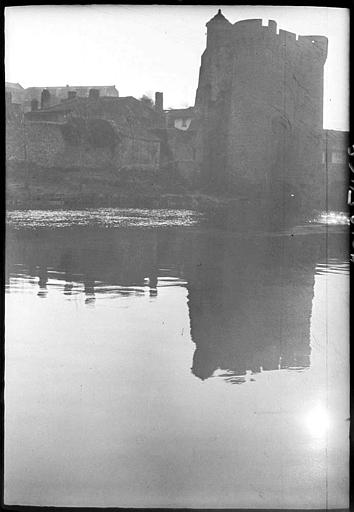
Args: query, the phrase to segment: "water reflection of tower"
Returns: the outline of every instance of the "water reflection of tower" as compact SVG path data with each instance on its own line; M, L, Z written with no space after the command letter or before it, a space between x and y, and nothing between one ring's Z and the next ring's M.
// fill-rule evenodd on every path
M156 264L155 266L151 272L150 271L149 280L149 292L151 297L157 296L158 292L157 288L158 280L158 272Z
M306 367L310 366L310 319L312 306L315 266L320 243L317 239L303 243L303 237L264 237L257 239L241 239L232 235L204 234L190 241L187 269L191 334L196 347L193 359L192 373L203 380L213 375L215 369L228 370L227 374L233 382L238 382L247 371L274 370L279 368Z
M45 265L40 265L38 273L38 275L39 281L38 279L39 290L37 294L38 297L44 298L46 297L48 292L47 288L48 276L47 266Z
M89 276L85 276L84 281L85 305L86 304L93 304L95 301L95 288L94 290L95 281Z
M70 295L72 294L73 284L73 275L72 271L73 263L73 257L72 250L68 250L63 253L63 254L60 259L60 266L64 271L65 278L64 293L66 295Z

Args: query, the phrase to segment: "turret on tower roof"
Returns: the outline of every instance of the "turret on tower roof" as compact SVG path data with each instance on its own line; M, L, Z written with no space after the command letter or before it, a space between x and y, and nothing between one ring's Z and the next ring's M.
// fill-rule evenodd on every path
M208 24L212 24L216 23L221 24L221 23L231 25L231 23L227 20L223 14L222 15L221 9L218 9L218 13L206 23L206 26L210 25Z

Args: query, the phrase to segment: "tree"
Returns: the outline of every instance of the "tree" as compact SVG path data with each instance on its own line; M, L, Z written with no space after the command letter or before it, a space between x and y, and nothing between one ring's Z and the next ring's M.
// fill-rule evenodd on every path
M140 99L140 100L148 106L152 108L154 107L154 103L152 99L148 96L144 94Z

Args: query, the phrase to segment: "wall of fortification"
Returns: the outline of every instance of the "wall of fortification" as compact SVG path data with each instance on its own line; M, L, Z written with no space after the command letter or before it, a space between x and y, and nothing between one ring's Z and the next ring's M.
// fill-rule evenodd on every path
M65 143L59 125L52 123L46 123L31 123L25 125L27 156L28 162L36 164L40 166L51 167L65 164L60 160L65 151Z
M160 159L160 143L153 140L146 140L123 136L120 145L117 157L119 158L120 165L134 165L138 164L158 168Z
M182 176L190 185L194 185L196 182L196 173L197 175L196 162L195 135L195 131L182 131L178 129L172 128L166 130L166 139L165 143L168 147L169 154L166 163L169 167L172 167L178 171L180 176Z
M8 144L10 148L7 154L8 159L22 160L26 158L29 163L48 168L58 167L67 168L97 168L112 167L119 168L127 166L152 169L159 167L160 151L160 144L157 140L131 136L123 136L115 138L112 145L112 139L102 145L102 141L93 139L94 132L80 134L80 130L76 125L74 134L71 128L68 132L68 125L49 122L29 122L22 126L22 131L9 130ZM20 155L16 148L25 148ZM98 127L98 135L102 134L102 127ZM25 134L24 140L19 137L21 133ZM78 141L74 135L78 135Z
M270 187L273 180L283 180L296 190L305 184L313 186L318 193L322 190L318 174L321 164L321 153L319 141L322 132L323 114L323 68L327 54L327 39L320 36L300 36L281 30L277 33L276 22L270 21L267 27L262 25L262 20L246 20L234 24L231 29L225 22L226 34L222 44L218 46L219 34L222 27L221 21L208 24L208 46L202 57L200 76L196 98L196 107L201 127L197 135L197 157L204 180L214 188L223 183L225 188L233 187L239 191L248 184L258 184ZM216 37L211 36L214 29L218 32Z
M25 160L24 128L23 121L23 114L18 105L6 104L6 117L5 140L5 144L6 160L13 161L11 160L20 161Z
M196 95L195 109L200 127L197 132L195 141L196 159L198 169L203 185L213 191L221 189L226 170L227 147L228 129L227 124L229 116L230 102L230 96L232 85L232 64L233 52L232 47L225 44L220 46L213 44L213 38L208 42L208 46L202 57L198 87Z
M283 180L295 194L303 196L300 191L301 185L308 184L308 190L314 186L318 192L322 189L318 177L321 159L319 143L322 126L323 98L323 67L326 51L321 44L320 49L308 38L296 40L296 35L281 30L276 35L274 23L267 27L263 27L259 19L235 24L235 40L238 49L234 53L229 132L229 148L227 170L230 180L236 182L239 174L256 183L262 183L270 188L275 180Z

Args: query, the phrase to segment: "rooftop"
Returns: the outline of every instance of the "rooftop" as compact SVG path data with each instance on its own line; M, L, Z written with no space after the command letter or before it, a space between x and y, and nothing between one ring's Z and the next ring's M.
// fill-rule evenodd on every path
M171 109L166 111L167 115L170 117L176 118L183 117L194 117L194 107L187 107L189 108L177 109Z
M155 127L159 118L158 114L155 110L144 103L131 96L126 97L109 97L87 98L78 97L62 101L62 102L44 109L29 112L24 115L29 121L46 122L51 119L51 114L73 114L74 118L86 119L91 121L103 118L105 121L109 122L118 128L119 132L128 137L159 141L157 136L151 133L151 129Z
M61 85L59 86L46 86L44 87L34 86L26 88L26 90L36 90L40 89L41 90L46 89L50 90L57 89L65 89L69 90L71 89L75 90L82 89L94 89L111 88L115 88L115 85L84 85L76 86L64 85L66 86Z
M131 96L123 97L116 97L102 96L97 98L84 97L77 97L70 99L63 100L61 103L51 106L44 110L40 110L39 112L68 112L75 111L76 113L81 115L90 113L90 115L102 113L104 112L117 114L129 111L131 114L148 115L157 115L153 108Z
M222 15L221 9L218 9L218 10L217 14L206 23L207 27L210 24L218 23L229 24L231 25L231 23L227 20L223 14Z
M5 82L5 88L8 88L17 89L21 91L24 91L24 88L18 83Z

